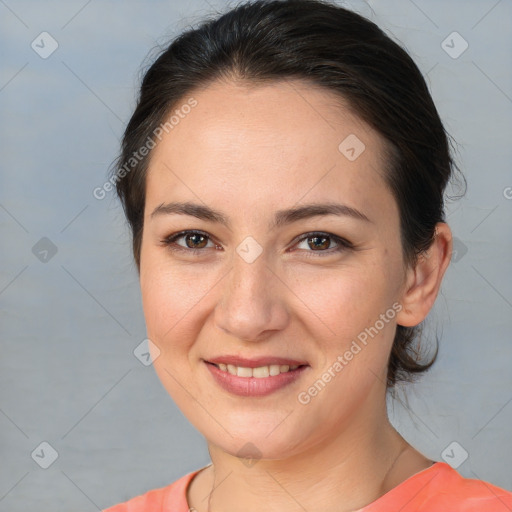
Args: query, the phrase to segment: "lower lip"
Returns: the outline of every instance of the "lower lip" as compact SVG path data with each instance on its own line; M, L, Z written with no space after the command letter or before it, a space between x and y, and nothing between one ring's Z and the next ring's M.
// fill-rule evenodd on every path
M217 383L225 390L236 395L243 396L265 396L285 387L299 378L307 366L301 366L298 368L278 375L261 378L249 377L240 377L233 375L226 371L222 371L218 367L211 363L205 363Z

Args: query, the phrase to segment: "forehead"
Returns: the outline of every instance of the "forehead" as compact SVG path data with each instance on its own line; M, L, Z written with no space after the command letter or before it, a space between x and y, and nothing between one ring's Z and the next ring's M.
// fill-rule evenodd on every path
M361 207L370 207L376 200L375 194L386 188L383 178L383 141L379 134L354 114L341 97L325 89L297 80L286 80L264 84L255 84L228 82L216 82L205 88L194 90L175 106L173 112L192 97L198 103L165 133L153 152L147 178L148 202L168 200L170 196L183 195L213 201L220 199L219 194L232 194L232 199L243 207L246 194L250 194L253 200L271 206L276 202L288 201L294 203L307 195L307 200L323 200L328 193L333 200L352 195Z
M215 82L204 88L193 91L174 106L174 113L193 96L198 104L186 115L182 115L180 120L174 115L174 122L179 121L171 130L175 139L197 142L201 148L211 152L229 152L236 148L247 150L263 148L267 151L288 149L298 156L309 154L317 148L320 153L328 147L337 151L340 142L348 136L353 135L365 140L367 146L373 146L374 151L379 152L382 141L378 134L355 114L346 100L328 89L299 80L282 80L263 84L255 84L248 82ZM181 144L176 140L175 151L179 152Z

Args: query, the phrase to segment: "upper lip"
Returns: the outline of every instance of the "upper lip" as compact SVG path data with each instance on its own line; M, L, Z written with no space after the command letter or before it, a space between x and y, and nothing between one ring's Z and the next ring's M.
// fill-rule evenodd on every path
M271 356L267 356L252 358L251 359L232 355L226 355L205 360L208 362L216 364L231 364L239 367L256 368L264 366L277 365L284 365L295 366L307 365L307 363L303 361L287 358Z

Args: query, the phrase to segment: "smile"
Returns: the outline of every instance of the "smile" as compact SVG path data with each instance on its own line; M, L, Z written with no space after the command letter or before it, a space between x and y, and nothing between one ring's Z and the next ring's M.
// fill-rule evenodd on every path
M284 360L279 361L275 359L271 362L259 360L243 360L227 357L221 362L220 358L214 361L204 361L214 382L225 391L235 395L247 397L261 397L282 390L300 378L303 372L310 368L308 364L302 364L298 361ZM230 363L226 359L231 359Z

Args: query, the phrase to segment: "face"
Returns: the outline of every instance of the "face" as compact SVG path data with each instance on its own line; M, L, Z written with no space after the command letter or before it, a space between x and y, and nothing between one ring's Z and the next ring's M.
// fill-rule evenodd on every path
M192 94L198 104L165 134L153 151L148 173L140 272L143 306L149 339L155 344L155 368L160 380L181 410L210 443L234 455L249 445L264 458L280 458L296 454L333 439L357 425L360 431L381 413L385 398L386 373L404 281L404 272L397 205L383 179L383 142L379 135L349 111L333 93L297 80L263 85L216 83Z

